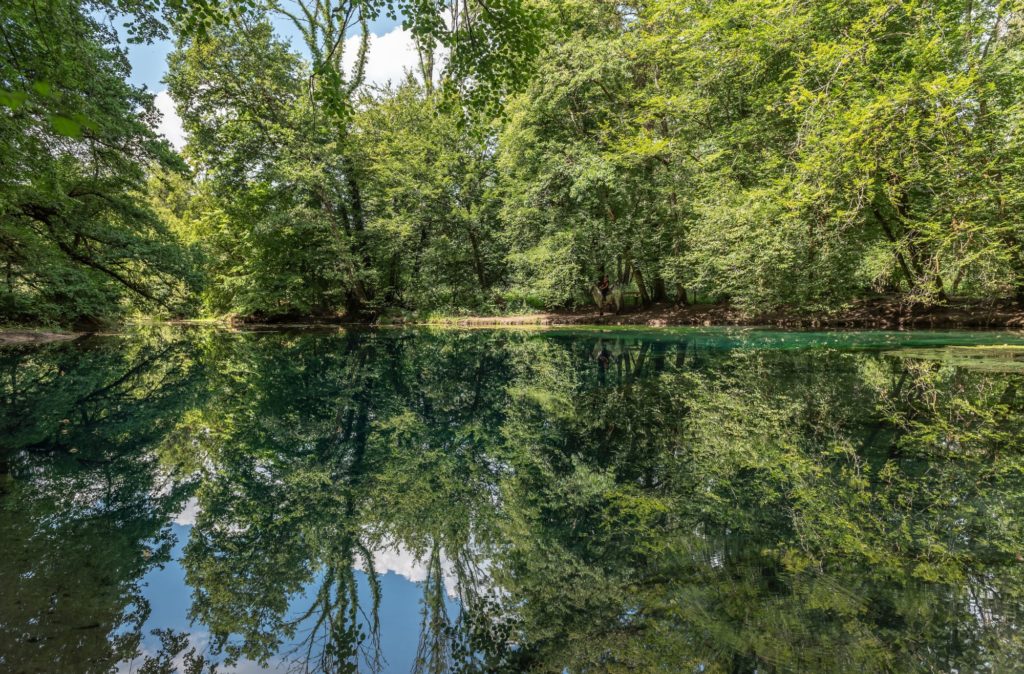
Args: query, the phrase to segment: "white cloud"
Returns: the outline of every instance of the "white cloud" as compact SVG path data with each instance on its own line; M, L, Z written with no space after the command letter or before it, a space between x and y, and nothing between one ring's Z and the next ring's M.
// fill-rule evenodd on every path
M162 120L155 130L166 138L176 150L180 150L184 147L186 139L181 120L176 111L174 103L167 90L158 93L155 98L155 104L162 116Z
M415 70L418 66L418 57L411 33L398 27L383 35L371 35L365 74L365 83L375 85L383 85L389 82L397 83L403 79L406 70ZM342 62L347 72L351 74L358 52L360 36L353 36L346 39Z

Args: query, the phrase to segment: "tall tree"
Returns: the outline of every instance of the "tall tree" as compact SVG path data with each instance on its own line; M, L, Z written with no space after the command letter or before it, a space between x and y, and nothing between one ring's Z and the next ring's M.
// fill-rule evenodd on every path
M499 237L499 199L496 194L496 170L492 145L492 124L486 115L467 113L428 87L410 78L396 88L389 88L365 100L356 120L358 146L364 148L365 162L370 172L366 185L366 205L383 301L410 309L449 311L480 311L493 304L496 286L503 279L505 250Z
M641 57L631 34L636 11L626 4L599 4L597 9L559 3L563 20L573 30L550 48L530 88L510 105L509 123L503 129L499 148L514 296L551 306L590 297L585 288L605 273L619 286L634 285L643 304L664 297L671 252L677 251L684 234L679 180L686 165L675 161L666 117L657 115L646 102L658 77L652 61Z

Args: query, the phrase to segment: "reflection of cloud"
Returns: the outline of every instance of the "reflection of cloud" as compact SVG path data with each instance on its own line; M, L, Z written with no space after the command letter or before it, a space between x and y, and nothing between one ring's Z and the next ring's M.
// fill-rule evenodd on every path
M156 658L161 650L160 637L148 632L143 635L143 643L137 652L135 657L130 660L121 661L117 665L116 674L137 674L142 666L151 660ZM204 630L188 634L188 645L171 660L173 671L186 671L184 656L193 647L198 655L205 652L210 641L210 634Z
M196 518L200 511L200 507L196 497L191 497L186 503L183 508L172 520L173 523L183 526L191 526L195 524Z
M397 542L381 547L373 551L373 569L376 574L382 575L392 571L412 582L424 582L428 576L427 560L420 559ZM446 592L450 598L457 598L457 579L451 564L447 558L442 552L441 559L441 569ZM366 573L364 561L360 559L354 567Z

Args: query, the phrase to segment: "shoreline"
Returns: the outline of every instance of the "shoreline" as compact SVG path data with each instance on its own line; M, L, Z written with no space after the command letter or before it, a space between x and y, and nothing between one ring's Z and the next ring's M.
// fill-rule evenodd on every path
M765 327L785 329L806 329L810 328L900 330L911 329L1024 329L1024 309L1009 301L953 303L943 306L919 307L891 299L880 299L857 303L847 309L833 313L805 314L783 310L758 314L745 314L727 305L690 305L658 304L639 310L601 316L596 310L569 312L553 312L504 316L477 316L455 317L423 322L410 321L393 323L399 325L446 325L460 327L547 326L639 326L656 327L679 326L704 327Z
M489 316L453 316L427 320L399 319L371 321L346 321L344 316L303 320L294 316L282 321L248 320L238 317L214 319L175 319L161 322L172 325L193 326L220 326L230 330L305 329L311 328L376 327L524 328L537 327L605 327L614 326L659 327L681 326L698 327L757 327L783 329L919 330L924 329L999 329L1024 330L1024 309L1009 300L981 302L952 302L943 306L920 307L890 297L857 302L844 310L832 313L804 314L784 310L759 314L745 314L727 305L678 305L665 303L617 314L599 314L596 310L576 311L559 311ZM51 329L0 328L0 345L36 345L73 340L95 333L86 331L62 332Z
M31 344L35 345L74 340L89 334L88 332L57 332L50 330L12 329L0 329L0 345L8 345Z

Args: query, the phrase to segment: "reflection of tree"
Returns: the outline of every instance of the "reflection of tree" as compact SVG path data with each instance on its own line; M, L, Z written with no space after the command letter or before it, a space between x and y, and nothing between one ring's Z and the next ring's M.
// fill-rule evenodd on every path
M686 358L635 345L610 391L547 374L543 359L529 358L505 426L510 448L524 449L504 493L516 543L500 560L499 581L517 600L535 666L556 670L567 664L604 670L702 667L705 671L844 671L982 668L986 662L1017 662L1021 652L1016 629L1021 567L1013 555L1024 543L1019 522L1020 462L1014 447L1022 416L1012 380L961 371L925 381L894 362L850 354L781 352L702 354L702 367L689 371ZM902 379L903 400L890 401L885 387ZM646 358L662 364L644 380L642 366Z
M372 571L373 550L397 546L426 567L416 672L536 670L705 667L705 671L907 669L1004 660L1017 648L1000 601L1020 604L1008 553L1021 542L1013 523L1012 452L1005 452L1021 418L1014 397L982 375L975 390L958 380L923 382L907 364L866 354L789 351L715 351L684 340L441 333L414 336L382 333L301 339L267 337L235 345L218 359L227 406L213 409L207 426L219 437L200 496L204 510L187 553L191 580L197 587L195 615L212 626L230 653L266 659L297 634L303 650L290 651L309 670L372 664L373 649L363 652L352 566ZM978 457L1011 460L995 482L980 472L941 463L968 440L987 443ZM979 520L954 493L967 494L1000 517ZM950 542L947 533L973 518L970 537ZM301 595L307 608L288 618L288 605ZM942 395L959 416L938 414ZM462 607L454 616L446 603L451 590ZM934 644L959 644L940 656ZM984 607L980 621L969 606Z
M417 674L439 674L450 671L453 665L452 644L454 630L448 615L445 599L444 573L442 567L442 557L439 542L435 541L427 558L427 575L424 585L421 631L413 671Z
M199 513L183 561L193 593L192 617L211 629L213 657L285 660L296 671L372 671L382 667L375 558L387 548L413 556L425 571L415 672L540 671L929 671L1011 669L1024 657L1021 638L1024 471L1017 443L1024 419L1019 375L861 352L720 349L699 340L575 334L352 332L332 334L197 335L186 343L154 338L120 350L84 349L77 360L44 351L26 352L4 394L30 423L19 426L12 413L0 419L20 449L10 454L3 527L25 550L0 562L4 579L32 571L39 576L0 586L38 608L76 565L110 574L113 585L90 580L74 602L79 614L102 626L76 644L66 638L67 613L44 624L69 652L106 664L134 650L146 611L135 582L153 562L166 558L169 539L161 525L192 488L181 472L199 471ZM187 648L180 634L160 633L165 649L150 659L156 672ZM36 616L5 611L5 640ZM55 488L80 496L62 501Z
M1024 461L1018 445L1024 421L1024 400L1017 394L1024 379L1018 374L998 374L966 368L892 359L866 370L865 378L875 383L879 412L898 432L886 463L877 471L887 488L876 495L877 511L889 521L903 525L872 533L895 575L900 571L920 586L939 585L942 593L920 593L912 626L926 643L934 643L928 664L936 668L978 670L988 667L1014 669L1024 656L1024 646L1019 635L1020 609L1024 602L1022 552L1024 548L1024 528L1019 519L1024 509Z
M505 649L506 620L494 620L494 591L485 568L492 541L494 513L504 467L500 438L494 431L500 426L508 360L516 354L508 340L485 334L475 335L441 333L424 339L425 348L407 349L399 361L412 386L391 405L391 413L377 423L372 443L382 462L364 511L371 524L371 539L375 545L399 545L427 567L422 600L422 625L414 672L475 671L478 656ZM461 603L458 615L451 616L445 599L451 590Z
M193 423L193 436L206 454L208 468L198 493L200 512L183 561L195 593L191 615L212 628L214 649L224 651L230 661L244 656L265 663L278 652L303 671L373 670L379 666L377 605L379 589L373 567L373 550L398 545L427 565L420 667L429 671L469 665L508 629L494 619L494 594L482 565L502 467L497 446L504 387L496 384L506 357L504 340L446 333L415 338L385 333L350 333L341 338L325 335L302 338L268 335L218 344L207 356L216 362L218 396ZM464 610L449 617L442 560L458 580L455 588ZM356 586L355 566L368 571L372 605L364 612ZM475 607L489 607L479 621L473 617Z
M0 366L6 375L0 383L0 435L5 441L0 453L0 538L5 544L0 560L0 654L20 671L106 671L135 653L149 608L137 583L149 568L167 560L173 540L166 523L186 499L193 485L164 460L160 440L173 428L181 411L198 403L200 377L184 340L153 334L130 340L96 339L80 344L3 351Z
M217 398L194 429L197 438L204 438L209 468L198 493L201 510L183 561L195 591L192 615L212 628L215 651L224 650L230 662L242 656L265 663L291 641L282 654L299 670L336 672L359 668L379 669L379 629L376 611L379 593L370 553L362 542L356 515L365 474L372 468L366 450L380 374L373 350L360 350L358 335L338 342L323 336L300 340L269 335L219 345L209 356L218 362ZM359 605L355 565L368 568L373 602L366 615ZM304 602L305 608L289 608Z

